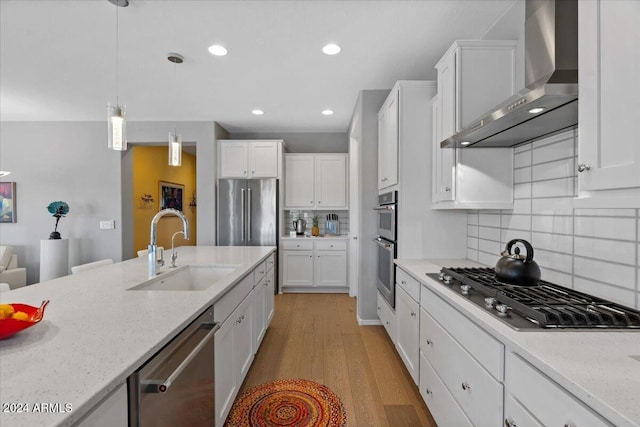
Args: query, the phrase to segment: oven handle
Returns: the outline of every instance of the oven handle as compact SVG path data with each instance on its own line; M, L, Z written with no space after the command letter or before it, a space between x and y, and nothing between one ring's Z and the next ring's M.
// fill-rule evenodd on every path
M377 210L394 210L396 209L396 205L384 205L382 206L375 207L372 209Z
M393 244L395 243L390 243L380 238L375 238L371 240L376 243L386 249L386 248L390 248L395 245Z
M202 329L211 329L207 334L195 347L167 378L166 380L151 380L141 381L145 386L141 389L146 393L165 393L185 369L198 354L209 342L213 338L215 333L220 329L220 323L203 323L195 330Z

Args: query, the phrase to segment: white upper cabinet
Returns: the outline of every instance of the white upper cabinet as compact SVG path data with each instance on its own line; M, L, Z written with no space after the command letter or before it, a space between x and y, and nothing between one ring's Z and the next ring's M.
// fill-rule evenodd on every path
M395 86L378 113L378 189L381 190L398 184L398 153L399 125L399 89Z
M442 111L442 139L446 139L455 133L467 127L494 107L514 94L516 90L516 70L515 51L517 42L504 40L490 41L456 41L436 65L438 76L438 93L441 99Z
M279 178L279 167L281 162L282 150L282 141L241 141L219 140L219 178Z
M348 208L347 193L347 154L286 154L285 159L285 209L330 209L335 210Z
M640 144L632 129L640 116L638 81L640 74L640 56L638 52L640 37L637 27L640 20L640 1L610 1L594 0L579 3L579 152L578 171L580 196L596 199L617 195L622 203L621 207L640 207ZM612 206L611 199L602 203L602 207Z
M516 83L515 41L456 41L436 65L438 76L438 94L432 102L433 135L432 186L432 208L437 209L509 209L513 207L513 148L455 149L451 148L441 149L440 142L472 124L494 107L515 93Z

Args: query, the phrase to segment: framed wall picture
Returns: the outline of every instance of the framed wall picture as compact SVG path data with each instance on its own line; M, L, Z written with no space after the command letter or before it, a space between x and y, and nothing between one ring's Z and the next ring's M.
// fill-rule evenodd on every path
M17 221L16 216L16 182L0 182L0 204L1 208L0 215L0 223L14 223Z
M159 195L160 210L168 208L177 209L175 210L183 211L183 205L184 185L180 184L165 182L160 180L159 185Z

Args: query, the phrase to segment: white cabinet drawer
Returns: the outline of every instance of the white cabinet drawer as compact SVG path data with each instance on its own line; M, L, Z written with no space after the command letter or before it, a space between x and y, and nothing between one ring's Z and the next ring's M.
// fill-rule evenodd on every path
M387 302L378 291L377 296L377 313L391 340L395 345L396 341L395 314Z
M479 327L431 291L426 286L422 286L422 290L420 304L422 308L441 324L444 329L450 334L486 369L500 382L503 378L504 356L504 345Z
M254 269L255 275L255 282L256 284L260 282L265 276L267 271L267 262L263 261Z
M397 267L396 272L396 284L404 289L416 302L420 302L420 283L403 270Z
M347 240L338 240L331 238L328 240L315 240L315 246L317 250L324 250L347 251Z
M235 309L250 292L253 288L255 283L254 276L254 271L252 271L242 279L219 300L214 305L214 321L222 323Z
M267 272L273 269L275 262L275 253L273 253L267 258L266 263L266 268Z
M282 239L281 244L283 250L313 250L313 241L304 239L303 237L299 239Z
M425 356L472 423L477 426L486 426L490 427L502 425L503 407L503 385L492 377L475 359L424 310L421 310L421 330L426 329L426 336L432 342L421 349Z
M505 394L505 408L504 423L505 427L545 427L537 421L533 415L525 408L507 391Z
M612 425L593 412L578 400L555 383L534 367L514 353L508 352L506 357L505 376L505 385L508 393L512 394L528 411L544 425L604 427Z
M424 401L428 407L436 422L439 426L472 427L473 425L466 416L449 392L421 351L420 356L420 392Z

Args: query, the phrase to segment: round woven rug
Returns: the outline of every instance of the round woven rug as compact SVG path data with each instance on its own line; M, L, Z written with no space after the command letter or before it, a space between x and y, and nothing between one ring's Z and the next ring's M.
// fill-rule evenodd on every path
M325 386L312 381L301 379L283 379L256 386L246 391L236 399L225 424L228 427L343 427L346 423L346 416L343 404L336 394Z

